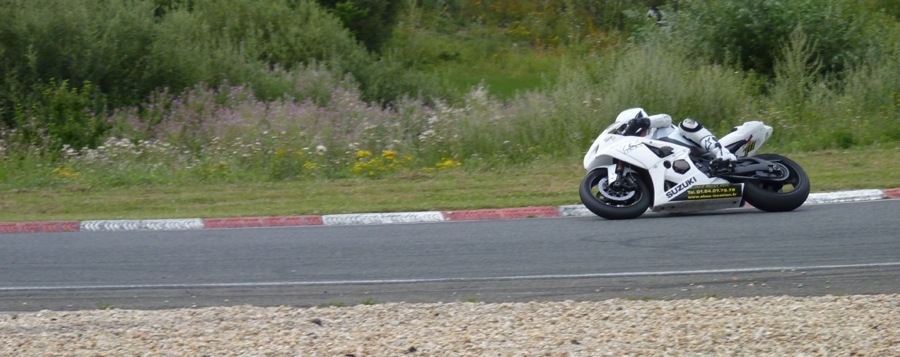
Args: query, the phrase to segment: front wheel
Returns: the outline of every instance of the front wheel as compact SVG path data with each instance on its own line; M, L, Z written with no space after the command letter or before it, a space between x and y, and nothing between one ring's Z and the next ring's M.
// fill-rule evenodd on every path
M606 169L601 168L590 171L582 180L579 191L581 200L587 209L598 216L608 219L630 219L640 217L650 206L650 194L647 184L633 172L622 176L618 179L616 184L610 184Z
M801 206L807 200L810 190L810 181L803 169L795 162L783 156L775 154L762 154L755 157L775 163L776 169L781 171L787 177L781 181L754 181L745 183L744 196L745 200L753 206L763 211L778 212L791 211Z

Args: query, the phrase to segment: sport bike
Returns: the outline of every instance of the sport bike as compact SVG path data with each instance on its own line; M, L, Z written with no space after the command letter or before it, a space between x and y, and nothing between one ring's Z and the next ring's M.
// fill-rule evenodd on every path
M601 132L585 155L583 163L587 173L580 185L580 198L586 208L598 216L608 219L630 219L639 217L647 211L670 213L690 212L740 207L747 203L760 210L773 212L790 211L800 207L807 199L810 189L809 178L799 164L779 154L755 154L771 136L773 128L759 121L748 121L736 127L718 141L738 158L721 166L715 157L681 135L678 130L660 130L665 128L646 128L636 133L629 127L628 120L643 112L639 107L621 112L614 123Z

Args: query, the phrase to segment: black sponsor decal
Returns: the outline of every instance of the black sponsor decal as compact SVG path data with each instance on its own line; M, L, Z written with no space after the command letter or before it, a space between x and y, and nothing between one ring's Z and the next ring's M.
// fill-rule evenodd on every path
M757 144L755 141L752 141L753 137L751 135L748 139L748 142L745 147L745 155L749 155L751 151L753 151L755 148Z
M677 195L689 187L693 184L697 182L697 177L693 177L679 184L673 188L666 192L666 197L671 198Z

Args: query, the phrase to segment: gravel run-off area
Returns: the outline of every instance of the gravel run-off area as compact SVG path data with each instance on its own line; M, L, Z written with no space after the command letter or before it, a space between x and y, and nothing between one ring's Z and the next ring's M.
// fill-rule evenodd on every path
M423 304L385 303L339 307L262 307L246 306L164 310L120 310L46 311L22 313L0 312L0 356L473 356L900 356L900 294L854 296L719 298L638 301L624 300L505 303L460 302Z

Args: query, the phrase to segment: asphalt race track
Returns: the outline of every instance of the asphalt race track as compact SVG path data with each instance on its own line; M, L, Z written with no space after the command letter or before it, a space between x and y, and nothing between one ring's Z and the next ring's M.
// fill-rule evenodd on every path
M262 306L305 306L392 302L582 300L618 298L652 299L776 295L831 295L900 293L900 199L847 203L806 205L791 213L768 213L748 208L687 215L648 214L631 221L610 221L595 217L569 217L406 224L158 231L25 233L0 235L0 311L70 310L104 308L158 309L252 304Z

